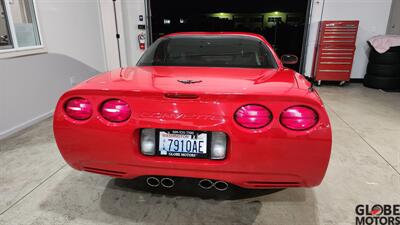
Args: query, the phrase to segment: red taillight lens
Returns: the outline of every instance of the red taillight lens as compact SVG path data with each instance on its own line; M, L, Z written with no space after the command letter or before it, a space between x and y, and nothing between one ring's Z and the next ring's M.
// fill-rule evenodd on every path
M123 122L129 119L131 115L131 110L129 106L126 102L116 99L112 99L114 100L109 100L103 103L102 107L101 108L101 115L107 120L113 122Z
M74 98L69 100L68 100L66 104L65 105L65 111L68 116L74 119L79 120L85 120L89 119L92 115L93 111L92 112L92 107L90 103L87 99L81 98Z
M272 119L272 115L270 111L266 108L262 106L258 105L248 105L240 107L236 112L235 115L235 119L238 124L246 128L254 129L258 129L266 126L270 123Z
M290 129L298 131L303 131L311 128L317 124L318 120L318 114L312 109L308 107L302 106L295 106L289 108L282 112L282 113L280 117L281 124L287 128Z

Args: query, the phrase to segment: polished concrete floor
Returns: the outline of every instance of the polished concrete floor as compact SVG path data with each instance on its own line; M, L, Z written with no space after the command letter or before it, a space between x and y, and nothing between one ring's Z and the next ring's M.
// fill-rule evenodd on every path
M355 224L355 208L357 204L400 204L400 93L387 93L377 90L367 89L358 84L352 84L344 87L326 86L320 88L320 93L328 108L333 128L333 148L331 162L323 184L314 189L288 189L271 194L263 194L228 200L204 199L193 196L165 195L161 193L151 193L132 188L129 184L107 177L75 171L67 166L59 154L53 138L51 119L47 120L12 137L0 142L0 225L29 224L33 225L52 224L81 224L90 225L113 224L160 224L183 225L208 224L219 225L223 224L258 225L350 225Z

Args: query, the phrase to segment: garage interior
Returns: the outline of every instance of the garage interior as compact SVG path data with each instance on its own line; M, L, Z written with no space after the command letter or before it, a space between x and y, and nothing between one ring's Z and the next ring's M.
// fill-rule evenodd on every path
M232 198L228 200L202 199L197 196L185 196L180 192L161 193L156 191L152 193L136 187L134 183L92 174L76 171L67 166L60 156L54 141L52 130L52 120L48 119L10 138L1 141L0 162L2 166L1 199L1 209L0 224L165 224L264 224L285 225L290 224L315 225L354 224L355 216L354 209L357 204L372 204L376 203L397 204L400 198L399 127L400 93L385 93L378 90L367 89L356 83L345 89L335 86L324 86L319 91L327 106L333 129L333 150L329 169L322 185L313 189L304 189L296 188L283 190L275 193L239 199Z
M26 0L35 3L39 29L29 29L36 20L26 20L15 32L25 36L25 43L35 44L33 48L28 49L9 38L11 31L4 12L17 6L5 1L0 0L0 44L0 225L67 224L97 225L102 224L190 224L285 225L291 224L308 225L355 225L357 215L355 209L358 205L399 205L400 194L400 92L365 87L362 82L367 70L371 48L367 42L372 37L385 34L400 35L400 21L397 13L400 8L400 0L369 0L362 3L358 0L341 1L337 0L289 1L276 1L248 16L250 5L260 1L248 1L244 4L230 4L226 1L183 2L164 6L169 1L151 0L152 16L146 15L146 5L144 0L132 0L116 1L117 7L111 2L94 0L76 1L64 1ZM309 77L313 75L314 52L318 36L319 22L325 20L360 20L360 26L350 83L343 86L335 84L323 84L316 88L324 102L330 118L333 134L333 142L331 159L327 173L322 184L314 189L292 188L282 190L262 191L231 190L213 199L192 193L189 187L182 190L149 190L139 182L122 180L74 170L65 163L58 150L53 136L52 115L57 100L66 90L97 74L121 66L133 66L143 52L139 47L138 35L145 33L148 42L153 41L163 34L178 31L244 29L232 21L260 21L258 13L301 12L297 18L310 23L300 23L299 27L306 27L308 35L298 32L283 43L291 42L293 46L280 43L282 36L275 40L275 27L265 36L281 52L292 51L302 55L302 64L295 67ZM199 14L217 14L207 17L207 28L199 20ZM142 24L152 28L152 36L137 27ZM117 30L121 35L118 43L115 38L115 18L119 18ZM152 20L151 24L146 23L146 18ZM259 32L255 27L250 32ZM241 14L234 18L232 14ZM266 16L262 21L270 20Z
M172 1L152 0L148 2L151 17L149 26L151 31L150 40L150 44L163 35L178 32L231 32L249 32L261 35L267 39L279 56L287 53L294 54L301 59L303 48L303 42L307 39L304 37L309 11L309 1L305 0L293 2L289 0L279 1L274 1L250 0L243 4L243 1L231 1L225 0L216 2L211 0L207 1L189 1L176 0ZM302 60L297 64L292 66L292 68L298 70Z

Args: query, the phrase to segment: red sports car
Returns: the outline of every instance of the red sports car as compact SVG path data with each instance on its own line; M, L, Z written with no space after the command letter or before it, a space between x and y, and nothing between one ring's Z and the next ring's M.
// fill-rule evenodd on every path
M176 33L159 38L144 54L135 67L123 68L97 75L65 93L59 100L54 117L54 131L57 144L65 160L75 169L126 179L141 178L146 180L149 186L169 188L174 187L176 179L194 178L202 189L228 190L229 185L252 189L261 189L295 187L310 187L319 185L324 177L330 157L331 147L331 128L328 116L319 95L302 75L284 67L283 63L296 63L296 56L284 55L281 61L268 43L262 36L246 33Z

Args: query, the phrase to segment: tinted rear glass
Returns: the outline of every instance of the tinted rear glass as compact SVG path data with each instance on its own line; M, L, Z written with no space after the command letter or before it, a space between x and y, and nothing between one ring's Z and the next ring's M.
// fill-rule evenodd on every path
M137 64L139 66L183 66L206 67L232 67L255 68L276 68L277 65L272 54L265 44L261 40L252 37L236 36L177 36L173 37L162 38L156 41L144 54Z

